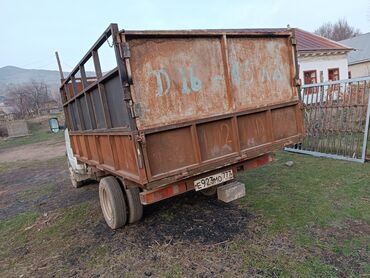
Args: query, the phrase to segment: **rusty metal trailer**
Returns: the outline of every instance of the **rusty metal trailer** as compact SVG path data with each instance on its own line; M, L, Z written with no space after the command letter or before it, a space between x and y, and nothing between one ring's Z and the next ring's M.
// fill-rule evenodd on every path
M119 30L117 24L111 24L68 76L62 80L60 90L73 153L79 162L85 164L91 173L100 173L100 199L104 216L109 226L115 228L140 219L142 212L142 204L148 204L195 189L202 189L209 194L216 193L206 187L217 188L217 184L234 178L237 172L260 166L273 160L273 151L300 142L303 136L303 124L301 106L299 101L295 41L292 31L287 29L200 30L178 31L135 31ZM99 49L105 43L109 44L115 56L115 68L105 73L101 67ZM90 60L94 63L95 76L87 75L85 66Z

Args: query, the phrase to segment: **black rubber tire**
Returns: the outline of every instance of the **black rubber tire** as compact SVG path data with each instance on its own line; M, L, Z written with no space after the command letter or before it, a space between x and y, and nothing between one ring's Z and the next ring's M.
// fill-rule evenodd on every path
M140 197L139 195L140 191L138 187L130 187L126 189L125 190L126 196L129 210L128 215L128 220L129 224L137 222L142 218L143 212L143 206L140 201Z
M212 187L204 189L200 191L203 195L208 197L212 197L217 195L217 186L212 186Z
M115 229L122 227L126 224L127 220L127 207L123 192L119 183L114 176L109 176L101 179L99 185L99 196L101 208L106 222L110 228Z

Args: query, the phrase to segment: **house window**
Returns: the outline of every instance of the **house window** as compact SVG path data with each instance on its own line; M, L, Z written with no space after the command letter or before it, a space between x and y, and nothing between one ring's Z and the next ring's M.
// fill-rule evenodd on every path
M310 71L305 71L303 72L304 78L304 84L313 84L317 83L317 74L316 70L312 70ZM317 92L317 88L306 88L305 90L305 94L312 94Z
M316 70L312 70L310 71L304 71L304 84L312 84L317 83L317 81Z
M334 81L339 80L339 68L335 68L333 69L329 69L328 72L328 77L329 81Z

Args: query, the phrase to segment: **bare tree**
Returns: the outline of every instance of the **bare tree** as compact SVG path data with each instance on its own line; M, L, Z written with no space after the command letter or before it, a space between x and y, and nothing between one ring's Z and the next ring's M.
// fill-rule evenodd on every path
M29 117L33 115L40 115L41 110L44 104L49 101L49 88L44 82L32 80L30 82L18 85L9 85L7 88L7 93L6 102L17 110L17 116L20 118L24 118Z
M6 90L7 92L6 103L11 106L16 110L16 117L18 118L22 118L22 119L27 117L32 113L31 106L31 100L27 90L23 85L9 85Z
M33 109L33 110L39 117L40 113L40 110L43 104L49 100L48 87L44 82L39 81L31 80L30 84L26 85L28 89L30 95L31 101L31 105Z
M335 41L338 41L354 37L360 34L361 34L360 30L357 28L350 26L345 18L343 18L334 23L329 22L325 23L318 28L314 33L321 36L328 38Z

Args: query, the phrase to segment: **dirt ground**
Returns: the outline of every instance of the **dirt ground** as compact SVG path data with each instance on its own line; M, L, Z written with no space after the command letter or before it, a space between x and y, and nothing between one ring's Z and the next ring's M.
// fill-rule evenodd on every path
M237 205L227 205L199 194L192 193L165 201L145 208L144 218L141 222L113 232L107 227L100 212L98 200L98 187L96 183L92 183L80 189L73 189L69 183L63 146L44 142L7 149L1 152L1 162L8 162L1 176L0 220L10 219L25 213L36 212L40 217L31 225L24 228L25 232L32 231L37 233L56 222L62 217L63 210L84 204L90 208L87 212L85 207L79 208L86 213L84 221L70 231L68 246L58 247L52 251L53 256L49 257L44 249L54 245L46 241L46 246L34 246L30 247L26 244L10 251L10 255L22 258L28 257L30 261L6 270L7 275L26 275L39 276L68 275L89 276L94 274L90 266L82 262L94 254L96 247L109 250L113 256L128 256L130 264L112 263L108 261L97 261L95 266L100 265L97 276L117 273L128 274L132 272L134 276L153 276L159 267L162 274L175 269L178 262L185 262L189 267L189 274L209 273L226 272L228 264L233 265L233 259L229 262L211 262L214 258L203 258L211 263L210 267L186 257L200 255L200 250L206 252L221 248L228 242L241 234L253 216L239 209ZM182 248L191 244L192 248ZM54 186L49 186L52 180ZM142 264L147 265L143 270ZM210 271L209 267L216 269Z
M0 149L0 163L3 163L19 161L42 161L51 159L65 155L65 146L63 142L56 143L52 141L47 141L43 142L32 144L18 146L7 149Z
M110 230L105 223L98 203L98 187L96 182L75 190L70 185L63 144L50 141L0 150L0 235L2 239L0 246L0 277L296 277L361 276L370 274L370 227L367 211L355 210L364 214L360 217L338 214L335 219L329 219L330 225L321 225L320 213L316 211L318 205L307 203L309 191L294 193L293 189L284 188L285 180L279 180L281 176L289 178L296 187L294 171L284 166L285 160L291 159L291 155L284 155L271 165L241 178L254 184L247 188L248 198L229 204L193 192L146 207L142 221L114 231ZM298 175L311 164L317 166L317 161L304 158L295 159ZM302 211L309 211L309 216L303 213L294 201L301 197ZM328 205L344 206L336 200ZM328 184L335 185L334 178ZM361 193L363 199L370 197ZM331 185L330 194L334 194ZM290 199L285 202L287 195Z

